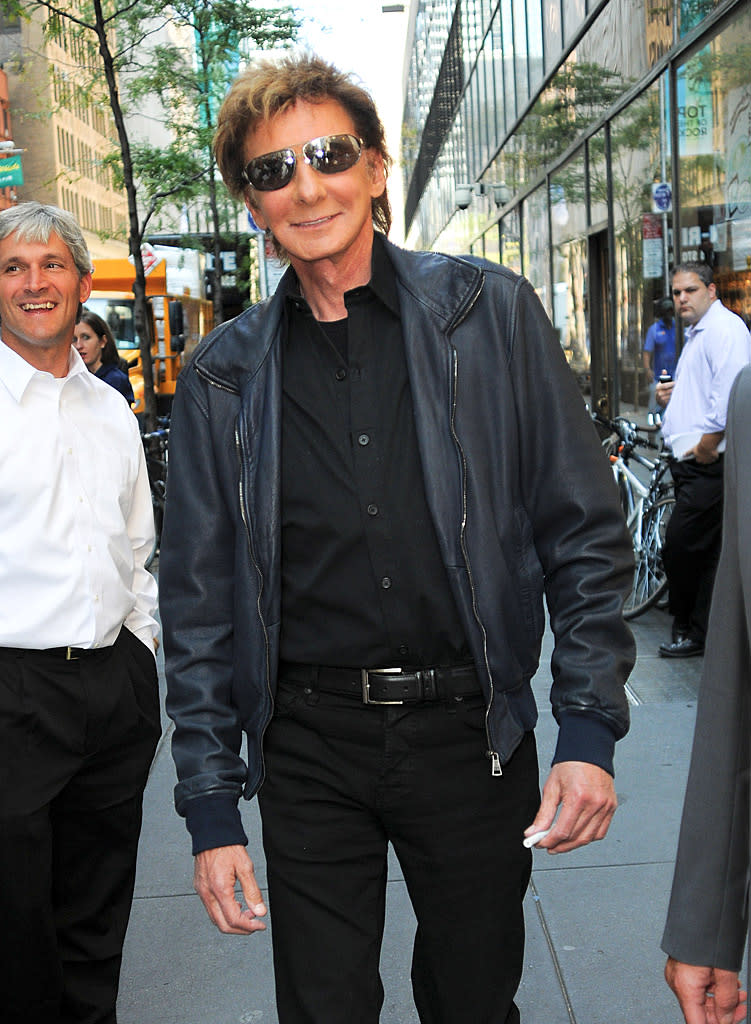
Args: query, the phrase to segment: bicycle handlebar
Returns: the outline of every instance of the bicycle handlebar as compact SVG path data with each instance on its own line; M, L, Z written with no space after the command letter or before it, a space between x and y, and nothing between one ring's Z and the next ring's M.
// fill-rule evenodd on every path
M637 426L624 417L617 417L611 420L596 411L591 414L594 421L606 427L620 438L631 454L636 446L657 451L661 451L661 446L639 432Z
M142 443L147 443L154 440L166 440L169 436L169 428L159 428L152 432L141 433L141 437Z

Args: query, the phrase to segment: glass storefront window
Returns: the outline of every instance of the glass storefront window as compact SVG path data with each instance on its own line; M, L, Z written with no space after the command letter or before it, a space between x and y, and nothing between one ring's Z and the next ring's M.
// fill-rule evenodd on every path
M495 127L496 137L499 141L505 134L507 130L506 101L507 92L505 79L507 63L503 41L500 9L494 17L486 45L491 47L491 72L494 76L495 86Z
M501 247L500 260L502 264L518 274L522 274L520 238L520 222L519 209L517 208L505 215L501 222L500 229Z
M585 0L563 0L563 28L566 41L570 41L581 27L586 15L585 4Z
M585 396L590 390L590 350L588 328L585 315L587 278L587 216L584 155L583 150L550 179L550 213L553 262L553 322L567 360Z
M589 188L589 224L593 227L600 227L605 226L608 219L608 182L606 152L606 132L604 128L590 138L588 145Z
M523 215L522 264L523 272L535 289L548 314L552 318L549 255L548 199L546 186L541 186L523 201Z
M610 90L620 87L621 93L646 72L650 64L648 58L648 42L651 37L652 29L646 19L645 0L610 0L578 44L571 58L575 62L591 69L592 75L600 78L604 87Z
M518 131L524 134L529 176L533 176L562 154L581 137L588 127L599 120L633 83L634 77L646 71L646 31L643 4L644 0L610 0L586 34L555 74L549 85L540 95ZM549 13L557 8L546 4L544 9ZM546 48L546 64L549 55Z
M669 128L665 98L666 81L661 79L643 93L611 123L611 147L614 231L615 237L615 314L614 331L620 383L619 405L623 412L647 414L654 405L653 385L644 363L643 346L648 329L654 321L656 303L670 294L669 272L672 256L669 245L672 234L672 214L665 186L670 180Z
M514 43L512 0L501 0L499 8L501 19L503 73L507 129L515 121L519 110L516 99L516 53Z
M520 111L525 108L529 99L528 66L528 46L526 20L526 0L513 0L514 34L515 68L515 78L516 86L517 106Z
M541 0L527 0L526 6L527 22L528 53L530 90L532 95L536 91L544 76L542 15L541 10Z
M548 72L558 64L562 50L562 33L560 0L542 0L543 18L544 46L545 68Z
M677 17L680 37L682 38L694 29L716 6L719 0L677 0Z
M749 70L751 27L751 10L747 7L702 49L677 69L678 160L681 210L680 260L699 260L712 265L719 295L724 303L751 323L751 76Z
M500 263L500 248L499 227L496 223L483 236L484 255L487 260L497 263Z

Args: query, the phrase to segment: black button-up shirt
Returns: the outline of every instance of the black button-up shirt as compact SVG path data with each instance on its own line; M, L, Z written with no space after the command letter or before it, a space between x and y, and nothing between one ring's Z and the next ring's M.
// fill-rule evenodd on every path
M282 611L281 656L286 661L323 665L362 667L447 665L471 660L426 502L402 338L399 303L394 274L384 248L375 237L371 282L344 295L348 318L334 323L317 322L300 294L288 294L288 334L283 358L282 483Z

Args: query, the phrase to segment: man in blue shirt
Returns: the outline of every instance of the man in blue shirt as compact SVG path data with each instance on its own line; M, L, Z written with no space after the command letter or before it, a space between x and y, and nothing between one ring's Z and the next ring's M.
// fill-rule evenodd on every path
M655 302L655 320L648 330L643 349L643 367L647 372L649 384L649 413L661 413L661 407L657 405L655 397L656 379L664 372L674 377L676 362L674 308L671 298L661 298Z

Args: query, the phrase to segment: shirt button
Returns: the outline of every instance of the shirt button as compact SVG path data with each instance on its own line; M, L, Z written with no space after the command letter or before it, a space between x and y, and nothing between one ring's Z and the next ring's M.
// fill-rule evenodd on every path
M378 513L378 506L374 504L369 504L367 507L367 511L370 516L376 516Z
M344 368L340 368L336 370L335 376L337 381L344 381L347 376L347 372Z
M363 433L358 436L358 443L362 446L367 446L370 440L369 435L365 433Z
M382 578L381 583L381 587L384 589L389 589L392 585L392 581L390 577L387 576Z
M399 654L403 656L409 654L409 645L403 644L398 647Z

